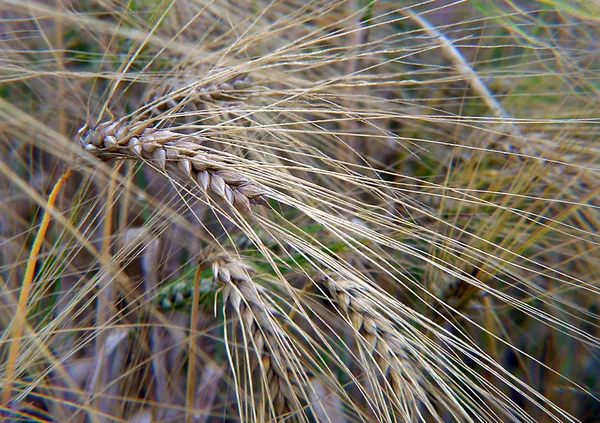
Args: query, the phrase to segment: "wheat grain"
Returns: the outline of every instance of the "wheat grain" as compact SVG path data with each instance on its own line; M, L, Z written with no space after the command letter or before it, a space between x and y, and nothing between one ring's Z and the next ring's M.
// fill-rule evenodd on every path
M225 169L225 164L216 158L214 154L202 150L202 145L207 139L197 135L186 135L163 129L149 128L147 123L134 125L125 120L113 120L99 124L91 129L84 127L79 132L79 142L83 149L102 161L124 158L152 161L160 168L173 176L197 183L204 192L211 191L244 214L250 213L252 204L266 204L267 189L252 179L234 170Z
M502 396L501 392L481 381L475 382L468 377L468 367L434 343L405 321L408 317L385 308L386 299L371 287L359 281L326 277L325 282L337 308L352 330L359 348L358 360L361 369L365 374L366 385L362 391L378 416L378 421L397 421L398 416L405 422L428 421L427 414L436 421L446 421L451 414L451 421L472 421L472 416L477 416L481 421L500 422L505 417L530 421L529 417ZM459 350L460 340L449 337L442 342ZM493 368L494 364L488 360L484 365Z
M222 286L223 303L230 305L238 317L238 321L244 334L245 343L247 350L253 350L256 360L252 360L254 369L260 372L260 376L256 380L260 380L267 394L268 399L272 406L273 417L278 416L282 413L300 410L300 401L306 397L299 381L308 380L302 367L297 365L298 359L293 348L287 346L294 342L275 319L280 313L266 301L263 288L253 282L251 275L253 269L227 255L221 255L209 259L212 264L214 281ZM267 410L262 410L266 413L271 406L263 403Z
M404 349L405 343L391 323L376 308L368 294L360 290L355 283L347 280L335 280L331 278L326 278L326 285L341 313L352 327L361 351L359 359L366 373L373 372L371 377L366 378L371 382L380 380L382 376L389 378L390 398L396 397L397 401L390 401L398 406L397 412L407 421L411 421L417 413L418 400L427 401L427 396L420 383L420 370L409 358ZM379 412L385 414L386 403L382 403ZM378 397L378 393L373 393L374 398ZM371 385L371 390L377 389Z

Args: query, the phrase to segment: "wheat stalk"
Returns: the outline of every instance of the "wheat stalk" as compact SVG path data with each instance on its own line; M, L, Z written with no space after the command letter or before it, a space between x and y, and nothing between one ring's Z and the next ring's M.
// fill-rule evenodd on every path
M14 381L16 370L16 364L21 344L21 337L27 322L27 307L33 283L35 268L40 250L50 223L51 215L49 211L54 205L61 189L72 173L69 169L58 180L48 197L47 208L43 215L42 222L36 235L35 240L31 249L26 268L12 326L10 329L12 332L12 340L9 345L9 349L4 377L6 381L2 389L2 403L6 404L10 401L12 393L12 385Z
M196 182L204 192L210 191L244 214L250 213L252 204L266 204L267 189L256 181L234 170L226 169L225 164L212 154L202 149L202 144L206 139L197 135L186 135L163 129L148 128L149 123L135 125L125 120L110 120L90 129L83 127L79 132L79 142L83 149L102 161L124 158L152 161L169 174L178 178Z

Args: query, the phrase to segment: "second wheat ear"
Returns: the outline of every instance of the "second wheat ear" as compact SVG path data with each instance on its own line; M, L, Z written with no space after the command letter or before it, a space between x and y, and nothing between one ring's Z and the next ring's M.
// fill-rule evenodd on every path
M227 254L218 254L206 259L211 263L214 282L221 287L224 306L229 305L237 317L237 321L242 331L246 350L255 352L248 371L259 373L257 378L262 384L269 402L263 404L265 411L270 409L278 415L302 409L301 403L306 397L304 385L308 379L305 370L297 364L299 360L297 349L292 347L294 341L276 319L279 313L266 299L264 288L253 280L253 271L251 267Z
M170 175L189 182L194 182L205 192L210 191L244 214L250 213L252 204L265 204L269 193L268 189L252 179L235 170L227 169L225 164L210 157L215 155L204 151L202 145L206 139L197 135L187 135L163 129L151 128L143 124L134 125L126 120L110 120L90 129L83 127L79 132L79 143L86 152L103 161L119 159L129 159L151 161Z

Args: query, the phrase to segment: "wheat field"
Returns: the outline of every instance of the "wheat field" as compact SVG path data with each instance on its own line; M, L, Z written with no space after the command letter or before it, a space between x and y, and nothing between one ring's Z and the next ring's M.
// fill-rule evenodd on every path
M7 0L0 5L0 422L327 422L600 422L600 3L593 0L249 0Z

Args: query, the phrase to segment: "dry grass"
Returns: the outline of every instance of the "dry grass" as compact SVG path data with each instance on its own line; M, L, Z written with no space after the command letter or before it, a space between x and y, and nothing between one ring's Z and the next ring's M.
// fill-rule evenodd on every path
M595 422L600 420L599 309L600 152L598 142L598 6L573 0L533 1L253 1L80 2L11 2L0 5L3 42L0 59L0 191L0 381L2 421L142 422L307 421L330 422ZM67 182L59 178L67 168L74 173Z

